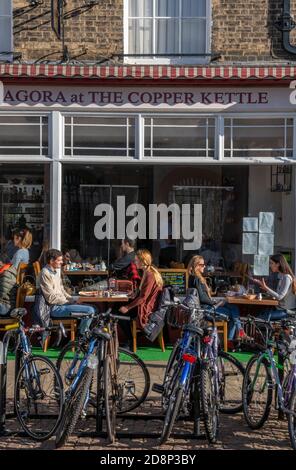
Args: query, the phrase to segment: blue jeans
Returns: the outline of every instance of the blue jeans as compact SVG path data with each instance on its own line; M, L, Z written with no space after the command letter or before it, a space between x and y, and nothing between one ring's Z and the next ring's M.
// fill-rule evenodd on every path
M285 310L281 309L265 309L258 314L258 318L268 321L270 320L274 321L283 319L287 317L287 313Z
M226 303L224 306L219 306L216 310L216 312L221 313L227 316L229 320L228 335L228 339L232 341L234 339L236 332L237 332L241 329L240 314L239 307L238 309L237 305L231 304Z
M11 309L11 307L6 305L7 304L1 304L0 302L0 316L9 316L8 313Z
M64 318L71 317L71 313L91 314L96 313L96 309L93 306L76 304L66 304L62 305L53 305L51 308L51 318ZM91 317L87 319L81 319L79 327L80 334L82 334L88 329L92 321Z

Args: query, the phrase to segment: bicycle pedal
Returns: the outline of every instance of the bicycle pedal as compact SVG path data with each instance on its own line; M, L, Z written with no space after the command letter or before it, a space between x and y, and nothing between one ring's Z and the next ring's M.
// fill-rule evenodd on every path
M162 394L164 392L164 388L163 385L155 383L152 386L152 391L154 391L154 392Z

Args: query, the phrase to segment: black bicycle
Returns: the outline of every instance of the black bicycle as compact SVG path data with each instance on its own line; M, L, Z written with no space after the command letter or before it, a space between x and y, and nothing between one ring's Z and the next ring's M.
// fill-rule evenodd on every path
M11 312L10 317L17 319L15 324L5 326L6 333L3 340L4 344L8 346L11 342L15 343L16 358L15 362L16 374L14 394L14 406L18 420L24 431L33 439L39 441L43 441L51 437L55 432L59 424L63 413L64 399L63 387L61 378L55 366L48 358L32 354L31 345L28 335L39 334L59 329L66 336L62 324L58 327L54 327L42 328L38 326L34 326L29 328L24 325L23 318L27 313L26 309L22 308L17 308Z

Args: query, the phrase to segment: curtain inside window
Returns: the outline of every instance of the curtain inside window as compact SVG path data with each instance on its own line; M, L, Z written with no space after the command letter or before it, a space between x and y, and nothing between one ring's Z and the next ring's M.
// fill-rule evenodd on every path
M206 0L129 0L129 54L187 54L202 53L206 51L206 27L207 23L206 10Z

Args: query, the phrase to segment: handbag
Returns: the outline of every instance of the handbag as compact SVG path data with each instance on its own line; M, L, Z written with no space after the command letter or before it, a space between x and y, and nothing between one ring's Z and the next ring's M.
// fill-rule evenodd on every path
M41 289L38 289L35 296L35 301L33 307L33 323L36 324L40 325L42 327L47 327L50 325L51 321L50 312L51 314L51 306L46 300L43 294Z
M27 293L27 295L35 295L36 291L36 289L35 280L33 276L27 275L25 278L24 282L22 283L21 287L25 289ZM33 284L29 279L30 277L33 281Z

